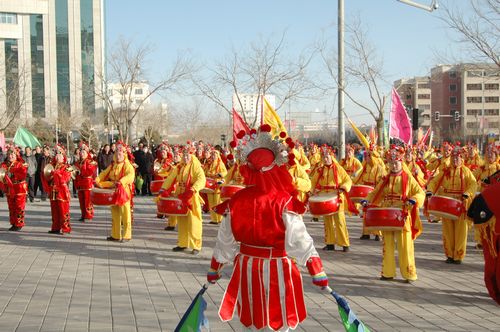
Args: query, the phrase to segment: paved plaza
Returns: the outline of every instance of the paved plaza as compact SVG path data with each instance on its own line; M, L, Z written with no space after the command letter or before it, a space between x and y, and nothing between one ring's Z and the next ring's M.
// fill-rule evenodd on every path
M110 229L110 213L108 208L97 208L96 217L92 223L78 223L79 211L77 200L72 200L73 233L64 236L47 234L50 227L50 211L48 202L27 203L26 226L21 232L9 232L8 213L5 197L0 199L0 331L172 331L194 296L205 282L218 226L208 225L208 216L204 217L203 250L198 256L170 251L176 244L176 233L164 231L164 222L155 218L155 207L150 197L137 197L132 241L123 244L105 241ZM418 282L406 285L402 280L379 281L382 251L380 242L360 240L360 218L347 218L351 241L351 252L320 252L333 289L347 298L353 310L373 331L483 331L500 329L500 309L487 294L483 280L483 254L469 242L467 255L462 265L445 265L440 236L441 225L424 223L424 232L416 242L416 258ZM331 295L322 293L311 284L311 278L304 272L305 292L309 318L297 329L301 331L343 331L336 305ZM216 313L232 268L226 267L220 283L210 286L205 295L208 307L206 312L212 331L240 331L239 322L221 323ZM318 248L323 247L323 224L314 222L306 215L306 224Z

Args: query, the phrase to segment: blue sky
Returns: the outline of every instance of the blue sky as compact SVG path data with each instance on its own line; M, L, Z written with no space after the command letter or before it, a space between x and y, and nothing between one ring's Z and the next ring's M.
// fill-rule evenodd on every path
M150 58L149 69L152 79L176 57L178 50L190 50L196 58L206 62L221 58L226 55L231 47L243 48L251 42L258 40L259 36L278 36L287 29L287 46L292 50L302 49L316 40L326 28L329 35L336 36L337 1L333 0L254 0L250 1L234 0L106 0L106 35L108 49L121 35L138 43L151 43L155 49ZM345 0L345 16L347 20L354 15L359 15L363 23L369 27L371 40L376 44L379 54L383 56L388 80L392 81L402 77L421 76L428 75L431 67L438 63L437 53L445 53L457 47L450 32L438 18L438 10L432 13L402 4L394 0ZM333 99L319 101L315 106L311 104L311 109L327 107L332 109ZM362 110L346 103L346 107L351 114L363 114ZM360 122L371 122L370 117L361 117ZM428 5L432 0L414 0ZM455 0L456 3L465 3L467 0Z

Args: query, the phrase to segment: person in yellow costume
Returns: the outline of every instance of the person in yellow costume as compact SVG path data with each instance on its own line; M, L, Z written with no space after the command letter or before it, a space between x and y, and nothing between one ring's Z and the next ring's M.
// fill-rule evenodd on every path
M155 163L155 167L157 162L160 167L155 173L154 178L156 180L165 180L171 172L176 166L180 161L181 157L178 149L173 149L171 155L167 144L162 143L158 149L160 156ZM176 216L168 216L167 218L165 230L168 231L174 231L177 224Z
M377 186L362 203L365 207L369 203L381 207L395 207L402 208L407 215L402 229L397 231L382 231L383 241L383 254L381 280L392 280L396 275L395 248L395 243L397 246L400 272L403 278L409 283L415 281L417 277L414 253L414 240L422 232L422 225L418 215L418 208L423 205L425 197L425 193L421 187L412 175L408 171L403 169L403 162L404 148L394 146L391 148L388 159L390 173L377 183Z
M491 143L487 148L485 161L483 165L476 169L475 176L478 181L479 188L478 188L481 192L485 189L486 185L483 180L484 180L494 174L500 170L500 159L499 152L498 148Z
M442 148L435 151L437 153L433 156L430 156L428 161L427 168L431 173L430 179L436 176L446 168L450 167L451 161L451 153L453 146L447 142L444 142L441 147Z
M206 179L200 161L193 155L194 151L190 145L183 150L181 163L176 167L172 171L166 179L162 187L161 195L172 195L179 198L189 207L187 216L177 216L178 230L178 237L177 246L172 249L176 252L183 251L187 248L192 248L192 255L196 255L200 252L202 245L202 215L201 206L202 200L198 192L205 187Z
M298 151L297 159L296 159L299 165L301 165L304 170L306 171L310 170L311 166L311 165L306 154L302 145L303 144L301 144L297 142L297 153Z
M438 175L431 180L427 187L428 190L427 195L429 197L435 194L449 197L463 201L464 210L458 220L451 220L446 218L442 218L442 232L444 251L447 258L445 263L454 264L461 264L466 254L467 235L468 227L466 217L466 212L476 192L476 180L473 174L464 164L463 160L464 150L457 146L452 151L451 166L447 169L445 169Z
M346 157L341 160L340 164L345 170L351 178L351 179L355 179L357 175L362 170L363 166L361 162L354 156L354 147L350 144L346 145L345 153Z
M473 173L484 163L480 155L476 145L472 143L469 143L466 147L467 153L465 159L464 158L464 163Z
M372 144L364 153L364 160L362 164L363 167L361 171L353 181L353 184L360 185L365 185L375 187L386 174L387 173L382 159ZM363 223L362 234L360 238L362 240L370 240L370 235L374 235L376 242L380 240L381 231L370 231L366 229L365 224L365 220L363 216Z
M315 144L311 144L308 153L307 157L310 165L310 173L312 178L312 174L316 168L320 165L321 161L321 154L317 145Z
M205 176L213 179L217 181L217 186L213 193L207 193L209 208L210 210L211 224L219 224L221 221L223 216L218 214L212 210L215 206L221 203L220 190L220 185L224 183L224 178L227 174L227 170L221 158L219 150L212 149L209 154L206 162L204 168Z
M321 148L322 162L322 166L318 167L311 181L311 190L313 194L320 193L336 193L341 200L338 213L332 215L324 216L325 238L325 246L322 250L335 250L335 245L341 246L344 252L348 252L350 244L344 211L347 207L347 202L345 192L349 192L352 184L352 180L346 172L335 159L331 150L326 146Z
M244 179L239 170L240 166L239 161L235 159L233 154L228 154L227 159L229 169L224 179L224 183L230 185L239 185L244 186Z
M413 147L408 147L405 152L405 164L411 174L422 188L425 188L426 182L424 175L421 168L416 161L416 151Z
M296 148L295 150L295 145L292 141L287 139L287 149L289 160L287 164L287 168L289 173L292 177L294 186L296 190L297 194L297 199L305 204L307 198L307 194L311 188L311 181L307 173L305 168L298 162L298 158L300 158L300 153Z
M109 241L128 241L132 239L131 216L131 210L132 188L135 177L135 170L127 156L127 146L122 142L116 142L116 148L111 165L99 174L95 181L97 186L101 188L116 188L121 200L120 205L111 205L112 222L111 235L106 239Z

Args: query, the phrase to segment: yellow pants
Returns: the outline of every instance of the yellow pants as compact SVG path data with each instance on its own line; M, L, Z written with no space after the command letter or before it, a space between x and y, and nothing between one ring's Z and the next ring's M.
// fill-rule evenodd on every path
M400 272L403 278L407 280L416 280L417 277L414 254L414 243L411 237L411 232L405 231L382 231L383 241L383 251L382 272L382 276L394 278L396 276L395 249L395 242L397 245Z
M131 219L131 214L130 201L125 204L126 205L121 206L111 205L112 225L111 232L111 236L116 239L124 239L128 240L132 238Z
M348 230L347 229L344 211L339 211L338 213L324 217L325 239L325 243L328 245L336 245L344 247L350 246Z
M202 220L194 215L190 212L187 216L177 216L178 234L178 246L188 248L194 249L201 250L202 244Z
M462 217L457 220L453 221L453 220L442 218L442 229L443 243L444 251L446 256L455 260L463 260L465 256L466 252L467 238L467 232L468 230L466 218Z
M213 222L221 223L222 219L223 216L218 214L211 210L215 207L215 206L221 203L220 193L207 193L211 219L212 223Z
M175 227L177 224L177 216L168 216L167 219L167 226L171 227Z

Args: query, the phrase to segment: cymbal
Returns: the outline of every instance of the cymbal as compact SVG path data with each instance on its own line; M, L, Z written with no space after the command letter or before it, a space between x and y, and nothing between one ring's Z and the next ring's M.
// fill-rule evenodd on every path
M49 163L50 164L47 164L44 168L43 173L45 178L48 179L51 177L51 173L55 170L54 169L53 165Z

